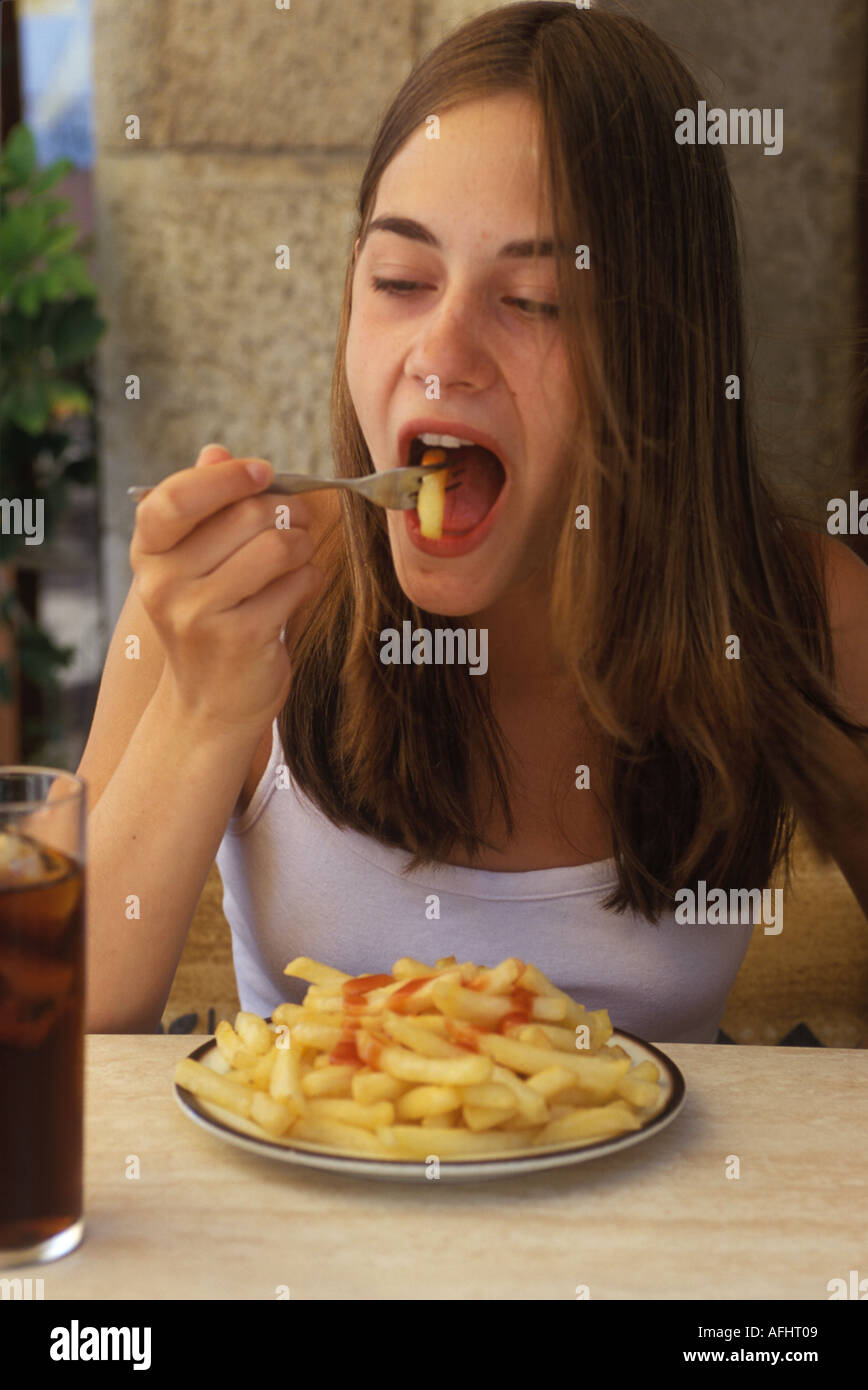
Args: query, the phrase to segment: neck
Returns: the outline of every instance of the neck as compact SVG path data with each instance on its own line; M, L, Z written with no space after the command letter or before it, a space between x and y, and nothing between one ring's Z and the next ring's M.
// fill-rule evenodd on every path
M495 605L474 615L473 624L488 630L488 652L490 688L494 701L510 700L543 693L551 697L568 690L570 683L561 666L555 659L551 644L547 593L538 580L531 578L505 596Z

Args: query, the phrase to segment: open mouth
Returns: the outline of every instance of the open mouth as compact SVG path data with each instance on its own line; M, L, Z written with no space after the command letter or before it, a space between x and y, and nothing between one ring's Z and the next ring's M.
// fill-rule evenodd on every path
M466 536L482 523L494 506L506 480L505 470L498 456L484 446L476 443L449 447L427 445L419 435L410 441L408 465L414 467L420 464L426 451L436 448L438 456L443 455L448 466L448 478L445 491L441 534L444 538Z

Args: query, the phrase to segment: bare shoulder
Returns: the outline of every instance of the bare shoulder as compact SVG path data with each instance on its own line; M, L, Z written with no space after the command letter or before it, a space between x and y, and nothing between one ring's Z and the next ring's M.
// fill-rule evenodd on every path
M868 566L850 549L839 540L831 536L817 536L815 540L824 577L831 631L833 640L838 691L845 708L860 722L868 722Z

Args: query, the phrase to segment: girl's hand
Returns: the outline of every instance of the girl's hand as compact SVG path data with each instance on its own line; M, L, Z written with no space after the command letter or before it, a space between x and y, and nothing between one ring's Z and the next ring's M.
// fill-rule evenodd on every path
M201 452L194 467L171 474L138 504L130 557L141 600L163 643L166 659L164 679L168 678L185 714L213 725L262 732L281 708L291 687L291 662L280 635L289 618L319 592L324 575L312 562L314 544L308 529L310 514L302 498L292 498L290 529L277 529L278 509L289 501L261 491L273 478L273 469L265 460L235 459L221 446L209 445Z

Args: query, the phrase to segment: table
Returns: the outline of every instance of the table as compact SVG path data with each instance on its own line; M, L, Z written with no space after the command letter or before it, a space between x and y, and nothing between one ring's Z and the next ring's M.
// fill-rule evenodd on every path
M688 1096L682 1114L661 1134L610 1158L526 1177L463 1185L435 1182L391 1185L296 1168L246 1153L205 1133L181 1113L172 1094L172 1068L202 1037L106 1035L86 1039L86 1235L81 1248L59 1261L9 1272L44 1279L44 1299L190 1299L274 1300L285 1285L291 1299L575 1299L577 1286L587 1284L591 1299L828 1299L828 1280L868 1274L868 1051L659 1044L684 1072ZM738 1180L725 1175L734 1154L741 1164Z

